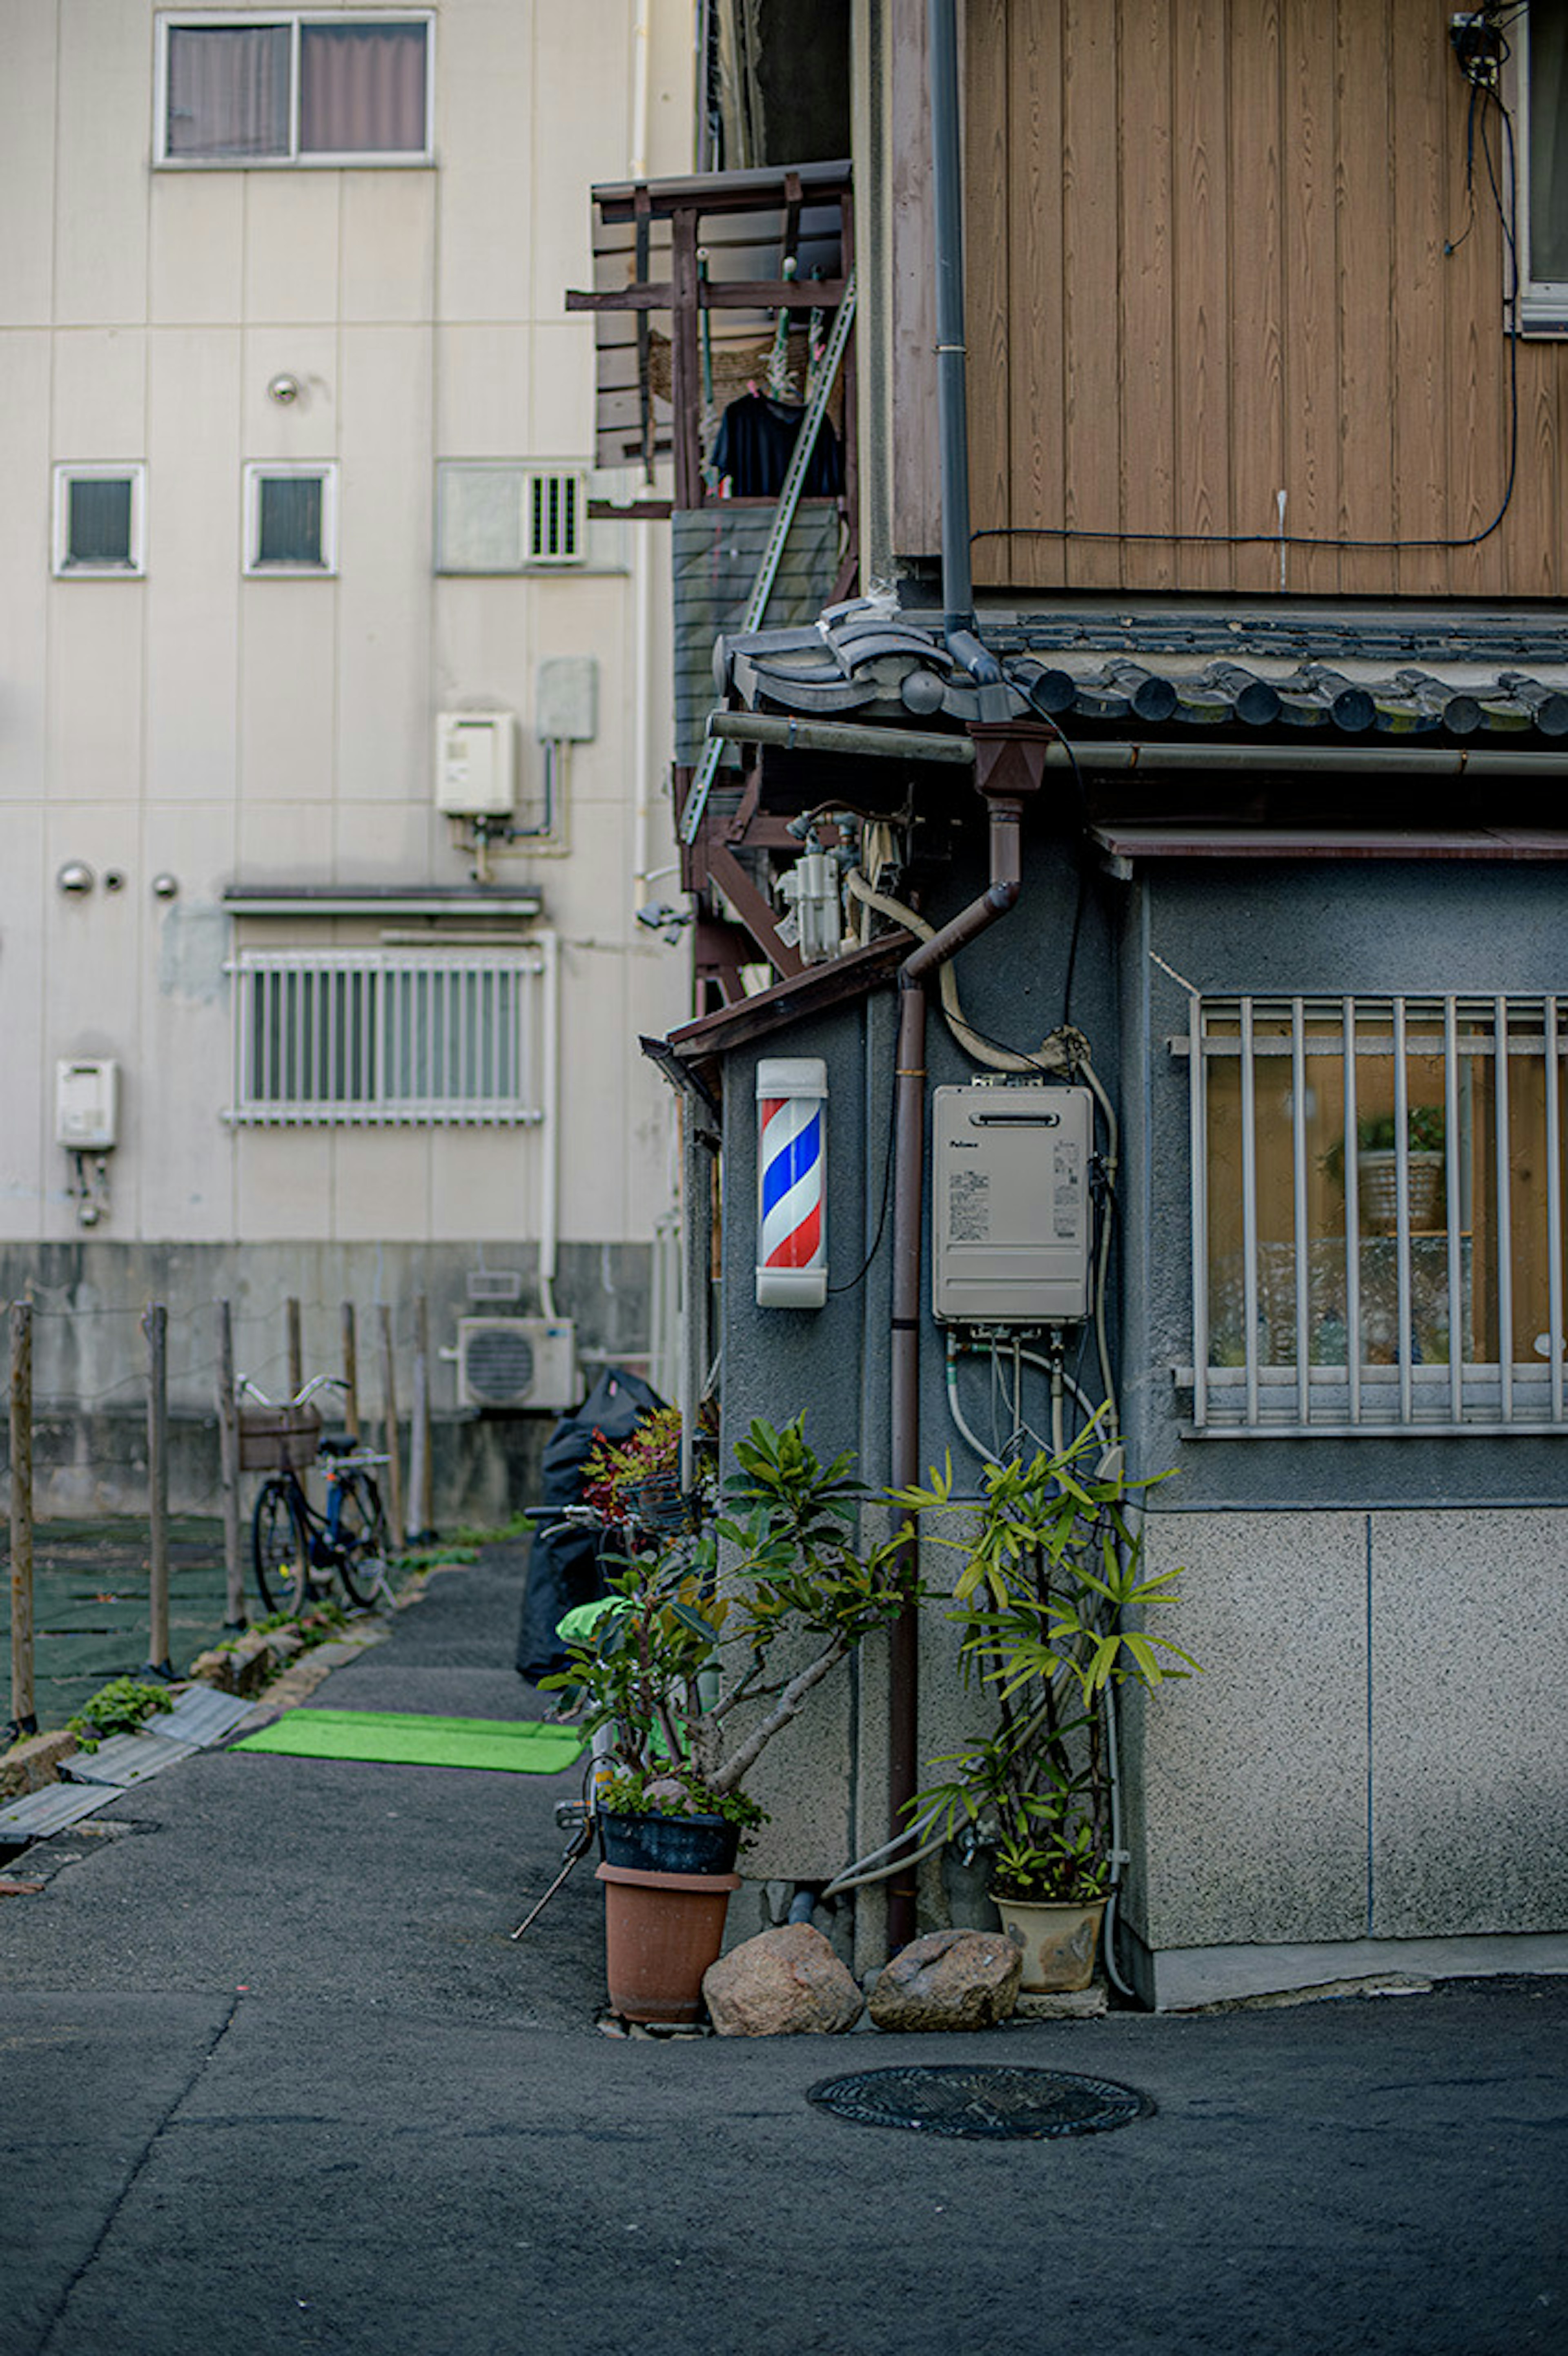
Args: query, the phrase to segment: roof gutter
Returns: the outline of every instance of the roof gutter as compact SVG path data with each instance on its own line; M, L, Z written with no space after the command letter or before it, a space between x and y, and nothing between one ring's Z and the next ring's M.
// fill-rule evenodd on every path
M1091 774L1224 772L1393 776L1568 776L1568 749L1549 752L1420 744L1395 747L1378 744L1211 742L1072 739L1072 755L1060 740L1038 747L1045 769L1070 771L1074 758L1080 771ZM834 755L973 766L976 760L975 740L966 734L805 720L776 714L714 711L708 715L707 734L729 741Z

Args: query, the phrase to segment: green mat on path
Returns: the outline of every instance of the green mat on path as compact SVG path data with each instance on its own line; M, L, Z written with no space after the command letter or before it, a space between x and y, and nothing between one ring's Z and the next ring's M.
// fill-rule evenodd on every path
M533 1721L515 1722L366 1710L299 1708L285 1712L275 1723L244 1738L233 1749L321 1758L550 1774L570 1767L584 1749L584 1738L571 1728Z

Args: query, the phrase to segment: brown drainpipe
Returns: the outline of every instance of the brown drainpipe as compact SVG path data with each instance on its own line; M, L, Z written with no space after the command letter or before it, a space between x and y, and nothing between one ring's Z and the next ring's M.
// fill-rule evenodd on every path
M985 893L904 960L899 970L900 1014L895 1072L895 1131L891 1357L891 1448L892 1484L901 1489L921 1479L919 1407L927 979L962 948L986 931L1014 907L1020 891L1022 794L1039 784L1002 741L1007 732L976 732L982 790L988 804L990 881ZM918 1606L912 1599L892 1628L890 1661L890 1835L907 1829L907 1806L919 1786L918 1727ZM915 1879L912 1866L890 1879L888 1930L890 1951L895 1953L915 1935ZM912 1593L920 1576L918 1526L912 1525L899 1567Z

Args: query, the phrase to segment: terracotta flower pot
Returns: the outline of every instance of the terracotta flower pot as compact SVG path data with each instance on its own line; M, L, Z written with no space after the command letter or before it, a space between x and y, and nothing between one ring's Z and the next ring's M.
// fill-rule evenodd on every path
M605 1885L607 1975L611 2007L626 2019L641 2021L690 2022L700 2017L702 1976L720 1954L730 1896L741 1885L738 1874L670 1874L605 1864L599 1865L596 1877Z
M1083 1906L1021 1900L993 1894L1005 1928L1025 1950L1019 1994L1065 1993L1087 1988L1092 1979L1105 1899Z

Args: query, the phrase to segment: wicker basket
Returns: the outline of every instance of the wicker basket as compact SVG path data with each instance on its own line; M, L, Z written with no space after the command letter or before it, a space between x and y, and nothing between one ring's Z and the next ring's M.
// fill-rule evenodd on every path
M244 1471L304 1471L315 1460L324 1419L321 1409L314 1404L274 1408L241 1408L238 1414L240 1470Z
M1362 1150L1358 1156L1358 1183L1362 1226L1375 1233L1392 1234L1397 1225L1397 1155L1392 1150ZM1407 1154L1409 1220L1412 1231L1430 1231L1441 1226L1445 1160L1442 1152L1413 1151Z

